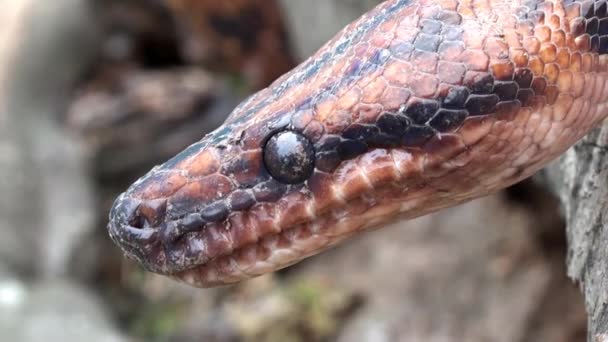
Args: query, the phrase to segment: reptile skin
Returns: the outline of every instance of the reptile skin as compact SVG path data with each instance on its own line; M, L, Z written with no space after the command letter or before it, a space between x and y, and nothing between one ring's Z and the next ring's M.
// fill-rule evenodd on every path
M528 177L571 146L608 115L608 17L606 1L466 0L388 0L345 28L311 58L238 106L222 126L139 180L117 199L110 214L109 232L113 240L131 257L153 272L162 273L200 288L232 283L285 267L326 249L348 237L401 218L413 218L494 192ZM289 168L277 164L275 152L282 148L298 157ZM267 142L286 132L300 140L295 145Z

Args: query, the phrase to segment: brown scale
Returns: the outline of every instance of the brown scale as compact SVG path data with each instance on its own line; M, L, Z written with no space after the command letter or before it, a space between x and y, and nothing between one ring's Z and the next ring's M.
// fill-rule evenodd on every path
M399 218L413 218L493 192L529 176L569 147L605 117L608 109L607 64L605 38L606 1L471 1L391 0L380 5L344 30L306 62L242 104L219 129L142 179L118 199L111 214L110 232L114 240L149 270L170 275L193 285L205 287L233 282L282 268L318 252L362 230L370 229ZM265 145L268 138L289 129L314 144L316 168L298 184L283 184L272 177L278 166L256 162L248 156L269 153ZM163 223L154 226L142 207L165 198L168 202ZM234 209L232 193L248 193L256 199ZM217 187L218 178L231 183L223 190L196 192ZM171 231L164 240L157 232Z

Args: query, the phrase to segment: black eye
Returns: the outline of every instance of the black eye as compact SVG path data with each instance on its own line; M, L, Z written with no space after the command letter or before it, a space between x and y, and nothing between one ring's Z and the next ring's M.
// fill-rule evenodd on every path
M267 143L264 150L264 159L265 165L270 175L280 182L290 184L295 184L303 182L312 174L314 167L314 150L310 141L304 135L291 131L282 131L271 137Z

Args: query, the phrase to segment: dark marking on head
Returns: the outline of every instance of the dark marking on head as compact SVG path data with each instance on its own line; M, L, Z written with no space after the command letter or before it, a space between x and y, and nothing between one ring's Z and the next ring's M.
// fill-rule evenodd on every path
M594 3L591 1L583 1L581 4L581 15L586 18L588 19L594 16L595 9L594 7Z
M403 146L419 146L423 144L437 134L437 131L428 126L417 126L413 125L408 127L405 131L401 141Z
M494 92L500 99L502 101L514 100L516 98L519 87L518 87L517 83L513 82L497 82L494 87Z
M217 201L210 204L203 208L200 212L201 218L207 222L218 222L223 220L227 218L230 211L226 204L222 201Z
M375 135L379 134L379 128L373 125L369 125L353 124L343 131L342 137L346 139L353 140L366 141Z
M482 115L489 114L495 112L495 106L499 101L499 97L495 94L491 94L487 95L471 95L467 100L465 106L470 115Z
M595 17L588 19L586 25L586 33L587 33L592 36L598 33L599 25L599 20Z
M459 109L463 108L466 101L469 95L469 90L464 87L460 87L456 86L449 89L449 90L446 96L443 100L442 107L450 109Z
M405 130L410 124L410 121L404 116L396 113L384 112L377 118L376 124L380 130L382 132L390 136L401 136Z
M353 158L364 153L368 151L368 146L365 142L354 140L345 140L340 143L337 148L337 152L342 160L348 160Z
M437 111L440 107L438 102L433 100L425 100L427 99L410 103L407 107L404 112L406 116L410 118L414 124L423 124L427 122Z
M316 168L322 171L327 172L331 172L338 167L342 160L336 149L335 151L323 152L316 154Z
M177 227L182 233L187 232L192 232L201 230L205 226L206 222L199 213L193 213L186 216L182 219L177 222Z
M231 209L235 211L240 211L248 209L255 204L256 200L251 191L241 190L236 190L228 197L228 201Z
M598 34L601 36L608 35L608 18L602 18L599 22Z
M287 186L273 179L259 184L257 184L253 189L253 193L256 201L261 202L274 202L280 198L287 190Z
M608 34L607 36L603 36L599 38L599 46L598 53L603 54L604 54L608 53Z
M489 94L491 93L493 89L494 79L492 75L488 74L478 78L470 87L471 92L475 94Z
M336 135L327 135L315 144L315 150L319 153L321 153L335 151L337 147L341 141L340 137Z
M467 116L467 112L463 110L456 110L442 109L430 120L429 124L431 127L440 132L447 132L453 130L461 125Z
M607 14L607 5L606 1L596 1L595 4L595 9L594 13L596 17L601 18L605 17Z
M514 79L520 88L529 88L531 85L534 76L531 70L529 69L520 69L516 71Z

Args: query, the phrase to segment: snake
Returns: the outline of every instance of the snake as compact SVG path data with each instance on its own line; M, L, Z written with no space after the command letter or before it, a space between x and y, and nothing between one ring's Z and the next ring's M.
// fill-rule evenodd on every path
M211 287L235 283L284 268L331 247L348 238L401 219L411 219L491 194L533 175L583 137L608 115L608 13L606 1L528 0L386 0L343 29L310 58L237 106L221 126L139 179L115 200L109 215L108 234L128 258L136 260L145 269L197 287Z

